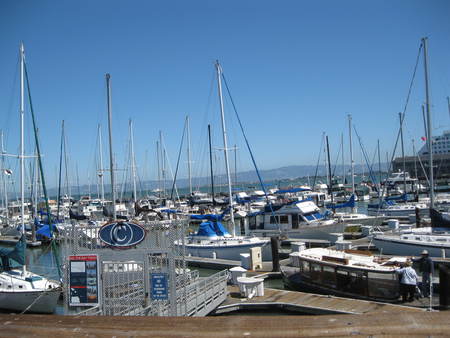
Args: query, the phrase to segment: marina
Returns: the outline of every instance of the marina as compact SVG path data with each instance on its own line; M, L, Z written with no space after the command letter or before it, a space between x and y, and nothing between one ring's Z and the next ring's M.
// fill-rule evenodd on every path
M244 3L168 2L131 2L98 0L89 4L48 1L41 2L8 1L0 6L0 28L7 33L0 38L4 53L0 54L0 295L0 336L135 336L182 337L423 336L447 336L450 330L450 93L449 4L442 0L383 3L290 1L277 4L250 0Z

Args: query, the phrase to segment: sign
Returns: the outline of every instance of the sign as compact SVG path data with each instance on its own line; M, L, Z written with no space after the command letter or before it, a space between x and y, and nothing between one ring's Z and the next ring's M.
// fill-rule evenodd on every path
M154 300L167 300L168 298L167 274L168 273L151 273L151 299Z
M145 229L141 226L137 224L129 222L124 221L122 222L115 222L106 224L100 228L98 236L101 241L107 245L113 248L127 249L138 244L144 240L146 234Z
M69 256L69 306L94 306L99 304L99 299L98 295L99 283L98 259L97 255L84 255L80 256Z

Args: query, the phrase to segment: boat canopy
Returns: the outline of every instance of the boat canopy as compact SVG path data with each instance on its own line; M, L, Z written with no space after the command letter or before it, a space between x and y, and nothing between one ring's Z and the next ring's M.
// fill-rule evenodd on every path
M197 232L195 236L215 237L220 236L230 236L229 232L227 231L221 222L217 221L207 221L202 223L201 223Z
M355 206L355 196L353 193L350 198L347 202L339 204L330 204L326 205L326 207L331 209L346 208L354 208Z
M26 242L25 237L22 233L22 235L19 240L16 244L14 248L0 248L0 256L2 264L4 270L9 270L10 268L9 259L11 259L21 265L25 265L25 256Z
M404 194L397 196L389 196L385 198L386 201L393 200L400 200L407 201L408 197L407 199L407 195L405 192Z

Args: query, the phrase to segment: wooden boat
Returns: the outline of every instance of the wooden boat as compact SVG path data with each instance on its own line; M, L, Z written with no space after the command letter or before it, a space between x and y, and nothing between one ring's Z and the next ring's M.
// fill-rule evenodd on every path
M385 258L373 255L369 252L352 250L338 250L326 248L312 248L290 254L290 265L280 267L284 284L289 288L296 290L316 293L387 302L396 302L399 297L399 283L398 276L395 270L399 268L401 263L406 262L406 257L399 257Z

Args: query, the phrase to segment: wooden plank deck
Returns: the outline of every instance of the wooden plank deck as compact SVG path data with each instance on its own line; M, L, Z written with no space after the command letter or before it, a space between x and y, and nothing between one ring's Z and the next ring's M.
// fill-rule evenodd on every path
M215 312L217 314L246 309L272 309L281 308L286 310L312 314L359 314L374 313L397 312L423 312L424 309L414 307L361 300L322 295L306 293L294 291L280 290L265 288L265 294L261 297L255 297L251 299L241 298L238 286L229 286L229 296L226 301L217 308Z
M0 316L1 336L8 337L155 337L216 337L328 337L368 336L413 337L448 336L450 329L449 312L403 312L393 313L374 313L359 315L291 316L230 316L225 319L221 317L190 318L182 317L127 317L93 316L13 315L4 314Z

